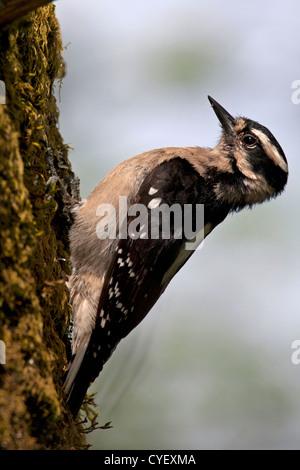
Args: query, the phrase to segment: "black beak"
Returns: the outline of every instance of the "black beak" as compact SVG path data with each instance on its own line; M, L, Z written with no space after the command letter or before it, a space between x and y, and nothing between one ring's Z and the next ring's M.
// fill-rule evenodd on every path
M225 132L232 132L233 129L234 119L220 104L215 101L212 97L208 96L208 98L215 113Z

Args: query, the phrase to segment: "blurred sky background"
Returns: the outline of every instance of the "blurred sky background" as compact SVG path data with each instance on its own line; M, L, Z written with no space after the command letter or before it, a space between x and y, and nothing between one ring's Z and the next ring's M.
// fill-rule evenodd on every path
M87 437L95 449L300 449L300 365L292 365L292 341L300 339L299 288L299 252L300 106L292 103L292 82L300 79L300 4L298 0L211 1L193 0L89 0L85 1L60 0L55 3L64 43L67 71L60 94L60 129L66 143L75 148L69 155L74 169L81 181L81 195L85 198L109 170L124 159L151 149L166 146L215 146L220 134L219 124L207 100L208 93L218 101L233 115L245 115L267 126L279 141L289 161L290 176L286 192L274 201L230 217L207 238L202 250L197 251L173 280L162 297L138 328L123 340L91 390L98 391L100 425L112 420L113 429L95 431Z

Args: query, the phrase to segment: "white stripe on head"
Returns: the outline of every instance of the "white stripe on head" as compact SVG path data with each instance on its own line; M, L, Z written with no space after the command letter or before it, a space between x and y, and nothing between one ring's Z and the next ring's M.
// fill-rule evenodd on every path
M275 145L273 145L269 139L266 134L265 134L261 131L257 129L252 129L253 134L254 134L258 137L262 144L265 151L271 160L277 165L284 171L288 174L288 166L286 162L283 158L278 151L278 150Z

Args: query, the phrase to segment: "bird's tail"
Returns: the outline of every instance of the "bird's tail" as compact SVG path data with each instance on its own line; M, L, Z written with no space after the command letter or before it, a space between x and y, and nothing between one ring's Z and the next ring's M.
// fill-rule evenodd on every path
M67 404L69 409L74 417L76 417L79 411L88 389L93 379L90 374L88 364L85 363L88 362L86 355L86 347L78 351L73 357L71 361L65 377L63 388L67 398Z

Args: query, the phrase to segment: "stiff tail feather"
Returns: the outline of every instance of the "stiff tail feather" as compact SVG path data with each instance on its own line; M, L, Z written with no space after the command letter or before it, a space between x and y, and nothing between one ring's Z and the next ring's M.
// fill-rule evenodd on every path
M92 381L91 375L88 366L87 368L86 350L86 346L79 351L73 357L66 374L64 383L63 388L67 398L67 404L69 409L74 417L76 417L79 411L88 389Z

